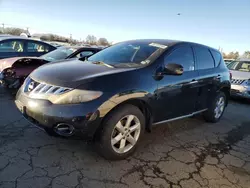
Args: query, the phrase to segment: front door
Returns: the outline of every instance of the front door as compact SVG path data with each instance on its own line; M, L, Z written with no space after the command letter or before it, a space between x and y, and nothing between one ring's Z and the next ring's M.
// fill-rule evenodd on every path
M154 123L155 123L182 116L187 115L195 111L195 104L197 99L199 87L198 89L198 83L196 79L198 76L198 71L195 70L195 64L193 51L191 46L185 44L180 46L175 49L169 54L165 55L163 64L161 65L164 66L169 63L173 63L180 64L184 67L184 73L181 75L164 75L162 79L158 81L158 88L155 94L156 96L155 116Z
M24 52L24 44L22 40L14 39L10 39L6 40L0 41L0 59L7 58L22 56Z

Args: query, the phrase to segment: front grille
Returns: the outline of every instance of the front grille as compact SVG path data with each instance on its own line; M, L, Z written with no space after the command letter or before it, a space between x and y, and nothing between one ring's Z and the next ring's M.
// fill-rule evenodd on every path
M59 95L67 92L71 90L72 89L68 88L57 86L50 85L45 83L40 83L34 80L29 77L25 80L24 87L24 92L28 93L37 94L50 94Z
M241 85L245 80L239 79L232 79L231 82L233 84Z

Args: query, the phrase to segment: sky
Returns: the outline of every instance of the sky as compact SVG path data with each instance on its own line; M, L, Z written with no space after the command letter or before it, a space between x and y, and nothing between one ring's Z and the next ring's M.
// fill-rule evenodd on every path
M37 1L33 0L0 0L0 24L4 23L6 27L10 26L29 27L30 33L53 33L68 37L72 34L73 39L85 39L89 33L98 37L104 37L113 42L117 42L126 40L147 38L154 39L172 39L196 42L204 44L218 49L220 46L225 52L236 51L243 52L250 49L250 0L122 0L41 0Z

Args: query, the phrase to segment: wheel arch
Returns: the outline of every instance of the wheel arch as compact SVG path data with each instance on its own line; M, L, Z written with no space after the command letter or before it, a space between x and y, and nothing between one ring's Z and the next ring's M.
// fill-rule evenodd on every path
M222 86L224 87L221 87L219 91L223 92L226 96L226 105L228 105L228 102L230 98L230 87L226 86Z
M145 120L146 124L145 127L148 132L150 132L153 119L152 110L147 102L147 101L142 98L130 98L126 100L123 100L119 102L118 98L114 97L111 97L113 98L109 100L104 103L98 110L99 110L99 114L101 118L101 120L99 126L95 132L94 137L95 137L102 128L103 123L108 116L114 111L124 105L129 104L133 105L139 108L139 109L143 114L145 116ZM114 100L115 99L117 100Z

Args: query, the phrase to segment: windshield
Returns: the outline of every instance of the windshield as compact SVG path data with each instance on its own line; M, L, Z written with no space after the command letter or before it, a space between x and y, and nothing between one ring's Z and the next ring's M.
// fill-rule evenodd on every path
M68 47L59 47L59 48L53 51L41 56L41 58L42 58L46 60L52 62L50 61L55 61L65 59L70 55L76 51L76 49Z
M151 43L139 42L123 42L110 47L105 49L90 57L88 60L94 62L103 62L106 64L112 65L114 67L135 67L142 66L149 63L151 61L147 60L151 55L152 55L159 49L163 49L168 47L160 44Z
M246 72L250 72L250 61L235 61L231 63L228 65L228 68L231 70L233 70Z

